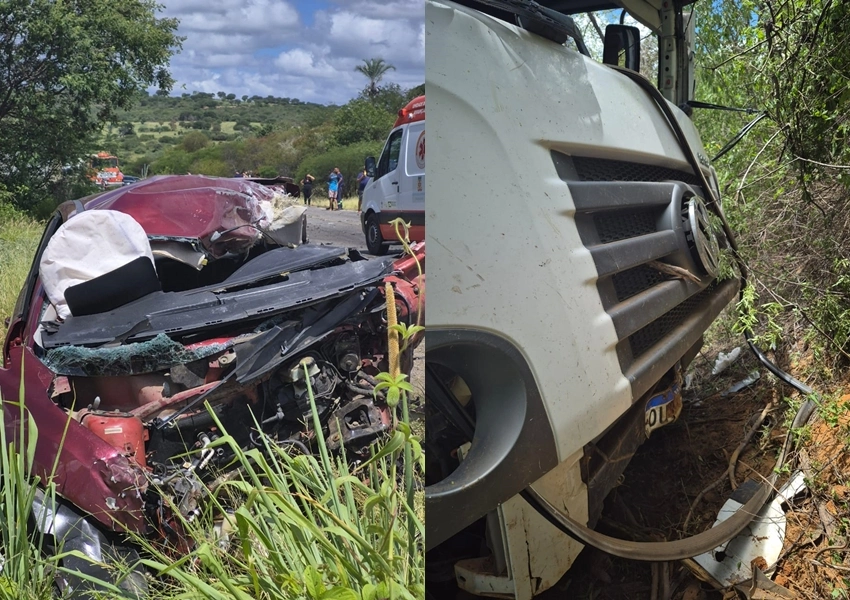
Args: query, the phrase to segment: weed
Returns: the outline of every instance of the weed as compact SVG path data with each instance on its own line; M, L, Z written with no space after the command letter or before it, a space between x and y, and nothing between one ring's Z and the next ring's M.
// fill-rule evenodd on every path
M18 294L30 268L33 256L43 228L42 224L0 202L0 323L4 322L5 318L11 316ZM0 332L5 333L5 325L0 325Z

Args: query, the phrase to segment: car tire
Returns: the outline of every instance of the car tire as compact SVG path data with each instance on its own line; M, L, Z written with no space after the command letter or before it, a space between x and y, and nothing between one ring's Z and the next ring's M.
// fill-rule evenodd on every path
M388 250L388 244L385 244L382 236L380 230L379 222L377 214L373 213L367 216L365 232L367 249L372 255L382 256L386 254Z

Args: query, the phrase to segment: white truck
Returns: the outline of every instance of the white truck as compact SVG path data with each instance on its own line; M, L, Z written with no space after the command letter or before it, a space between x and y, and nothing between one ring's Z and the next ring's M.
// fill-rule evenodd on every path
M737 277L718 280L719 248L729 241L712 223L711 211L721 219L717 181L693 124L682 109L693 94L693 20L682 4L659 0L507 0L426 0L426 85L431 125L428 193L429 301L426 365L426 535L429 588L448 578L471 594L527 600L553 586L570 567L588 539L616 554L623 545L590 530L599 518L603 501L639 445L656 429L675 420L681 408L680 376L701 347L703 332L740 290ZM659 37L658 81L653 85L638 75L640 33L636 27L609 25L603 46L606 65L591 59L570 14L609 9L625 10ZM470 558L457 547L488 549Z
M385 255L391 243L397 243L397 237L391 221L399 217L411 225L409 233L410 241L424 241L425 210L425 96L420 96L410 101L399 113L378 160L373 157L366 158L366 170L370 180L364 190L360 214L362 226L369 252L376 255Z

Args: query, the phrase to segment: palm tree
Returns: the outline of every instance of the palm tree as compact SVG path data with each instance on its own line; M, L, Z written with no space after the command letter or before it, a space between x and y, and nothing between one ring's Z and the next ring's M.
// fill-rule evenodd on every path
M363 65L359 65L355 67L355 71L359 72L366 76L369 80L368 94L370 98L374 98L378 92L378 84L381 80L386 72L390 70L395 70L395 66L391 65L380 58L374 58L369 60L363 59Z

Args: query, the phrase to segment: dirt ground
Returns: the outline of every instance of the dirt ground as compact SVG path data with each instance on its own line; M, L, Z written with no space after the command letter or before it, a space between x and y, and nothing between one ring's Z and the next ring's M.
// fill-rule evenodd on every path
M598 530L621 537L658 536L672 540L709 529L732 490L726 473L732 455L765 407L772 403L764 423L741 454L736 471L737 483L770 475L786 432L785 421L789 397L799 400L799 395L767 373L745 346L738 361L717 377L710 374L718 350L729 351L736 339L727 346L706 350L693 364L694 383L684 394L684 409L677 423L657 431L640 449L623 476L621 483L608 497ZM805 599L846 598L850 561L844 565L846 543L843 538L850 513L850 455L847 451L850 429L850 415L838 409L814 416L795 453L797 469L802 465L810 491L786 513L787 527L782 556L770 578ZM541 599L569 598L603 600L652 599L652 565L615 558L587 548L567 575ZM714 600L738 598L733 591L716 590L695 577L679 563L670 565L668 598L676 600ZM742 391L721 398L720 392L759 369L762 379ZM837 403L850 409L850 394ZM685 530L684 525L690 511L694 511ZM836 390L818 390L825 394Z
M627 539L678 539L710 528L732 488L727 473L730 458L751 428L756 432L739 457L735 474L736 484L770 475L780 446L784 442L788 398L800 403L800 395L765 371L738 337L703 350L689 370L694 380L683 396L683 410L678 422L654 432L634 458L607 500L597 531ZM809 491L786 513L787 527L783 553L770 579L794 592L801 599L849 598L846 578L850 577L850 547L843 542L850 516L850 394L812 420L794 454L796 466L804 465ZM540 596L540 600L664 600L661 568L656 570L658 594L654 597L652 564L615 558L587 547L567 574L552 589ZM680 563L670 563L667 579L670 600L728 600L741 597L727 590L717 590L699 580ZM743 346L740 358L719 376L710 375L718 351L730 351L737 344ZM723 397L721 393L757 369L762 377L750 387ZM841 395L841 388L850 391L850 376L820 393ZM763 425L754 428L754 424L767 405L769 409ZM475 597L457 591L453 600L471 600ZM788 369L799 376L800 364Z

